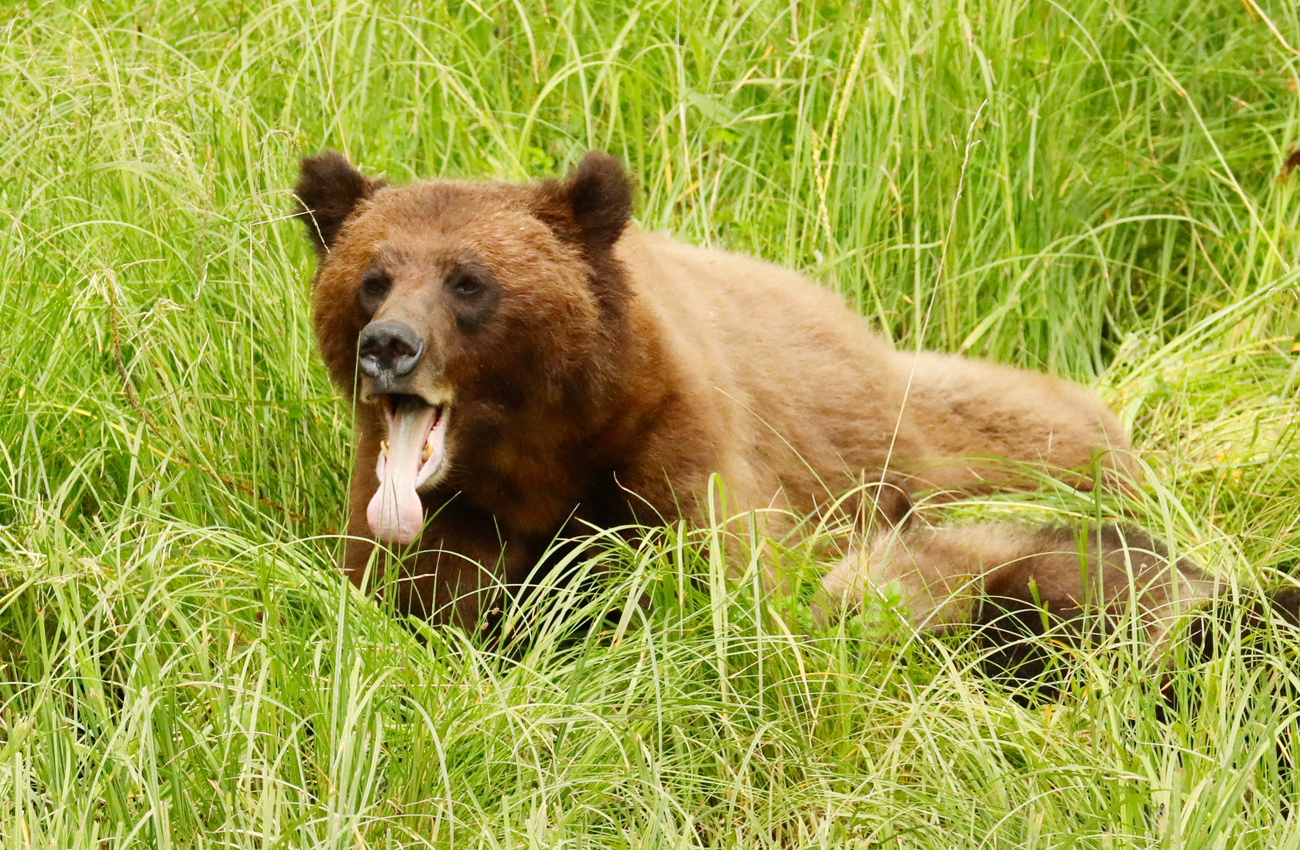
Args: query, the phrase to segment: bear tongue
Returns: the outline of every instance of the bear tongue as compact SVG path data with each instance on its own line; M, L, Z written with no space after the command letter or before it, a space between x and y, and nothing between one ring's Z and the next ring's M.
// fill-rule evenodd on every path
M424 461L424 449L438 418L439 408L427 405L404 404L386 412L388 428L387 440L388 446L387 457L381 452L376 469L379 486L367 508L367 521L376 540L385 544L407 546L417 538L424 524L423 507L416 488L441 464L442 445L434 446L434 456ZM439 438L445 434L444 427L437 427Z

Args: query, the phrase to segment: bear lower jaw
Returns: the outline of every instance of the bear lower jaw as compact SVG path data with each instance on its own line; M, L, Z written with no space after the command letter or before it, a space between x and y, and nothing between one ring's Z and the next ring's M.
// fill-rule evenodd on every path
M393 395L382 399L388 437L383 441L376 463L377 489L368 506L367 520L374 539L383 544L407 546L417 539L424 525L424 512L419 493L444 466L449 404L432 405L414 395Z

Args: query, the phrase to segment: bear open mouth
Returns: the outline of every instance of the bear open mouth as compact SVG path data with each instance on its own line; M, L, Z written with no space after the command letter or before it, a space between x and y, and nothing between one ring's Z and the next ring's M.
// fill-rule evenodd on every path
M391 394L379 398L386 419L387 439L382 442L376 465L376 474L379 486L367 509L367 519L372 533L377 541L391 545L410 545L419 535L425 522L418 490L438 472L444 461L449 404L430 404L418 395Z

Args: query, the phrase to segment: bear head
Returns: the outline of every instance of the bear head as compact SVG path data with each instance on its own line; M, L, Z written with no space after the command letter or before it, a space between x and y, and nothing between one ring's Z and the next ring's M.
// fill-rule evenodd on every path
M421 180L398 188L364 176L340 154L328 152L303 160L295 194L319 263L313 283L313 326L331 378L358 407L362 441L377 440L377 489L366 516L377 540L405 545L417 538L424 519L420 496L444 485L465 491L475 476L491 476L522 454L555 452L584 438L583 430L596 427L615 376L629 290L613 249L629 221L633 186L618 160L602 153L588 153L567 179L519 184Z

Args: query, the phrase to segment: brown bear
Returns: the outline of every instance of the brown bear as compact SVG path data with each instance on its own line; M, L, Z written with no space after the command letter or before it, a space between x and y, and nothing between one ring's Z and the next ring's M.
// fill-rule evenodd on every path
M833 294L791 271L736 254L694 247L629 227L633 184L615 158L588 153L567 179L525 183L432 181L397 187L366 178L336 152L303 160L296 195L320 262L313 283L314 332L332 378L355 405L358 456L351 484L345 571L360 583L377 541L394 552L388 580L401 611L473 627L498 591L519 587L556 536L570 529L699 520L709 512L710 476L720 476L728 514L773 517L761 530L781 534L785 517L824 510L846 492L882 476L905 476L912 487L953 488L1009 483L1026 465L1068 476L1076 486L1090 486L1089 469L1121 477L1129 469L1128 441L1114 415L1080 386L1044 375L945 355L896 352Z

